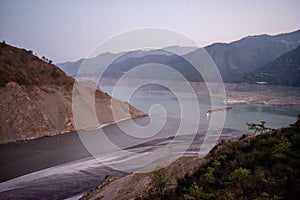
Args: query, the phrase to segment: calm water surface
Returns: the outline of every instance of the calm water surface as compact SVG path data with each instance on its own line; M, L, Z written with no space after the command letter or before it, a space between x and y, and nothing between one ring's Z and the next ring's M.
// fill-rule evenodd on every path
M271 106L259 104L241 104L239 105L230 105L232 108L232 110L226 112L226 118L224 127L244 131L249 131L246 123L250 122L254 123L258 123L261 121L266 121L266 126L273 128L278 128L288 126L296 121L297 117L300 113L300 108L294 107L287 107ZM141 88L136 91L131 99L130 104L134 106L147 113L149 112L149 108L154 104L160 104L164 106L169 116L176 118L180 118L180 107L175 95L167 89L157 89ZM200 94L198 97L198 102L200 109L200 123L207 124L210 119L206 114L207 110L211 109L211 98ZM226 107L226 105L222 104L222 100L213 97L213 101L216 102L216 106L220 108ZM103 90L112 95L113 88L107 86L102 88ZM186 97L185 102L187 105L192 100L188 98L190 94L185 94ZM189 111L193 112L194 108L190 106Z

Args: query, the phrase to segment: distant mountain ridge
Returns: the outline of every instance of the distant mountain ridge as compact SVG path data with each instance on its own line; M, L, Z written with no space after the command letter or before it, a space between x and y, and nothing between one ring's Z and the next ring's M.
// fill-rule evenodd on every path
M222 76L223 80L226 82L230 82L234 81L238 79L242 76L272 61L282 54L292 50L296 48L300 45L300 30L294 32L276 35L274 36L267 35L249 36L237 41L228 44L224 43L218 43L214 44L204 47L210 55L218 67Z
M278 58L266 65L257 69L253 72L243 77L240 81L241 82L252 83L258 83L276 85L281 85L294 86L299 87L300 85L300 45L299 47L278 57Z
M296 48L300 45L300 30L296 31L272 36L266 34L254 36L249 36L230 43L217 43L204 47L207 52L215 62L220 72L224 82L236 82L246 75L274 60L279 56ZM203 78L199 75L195 75L195 70L188 62L184 62L185 58L194 59L199 59L197 57L202 49L197 49L193 51L191 47L180 47L184 50L188 50L190 52L181 56L167 51L173 49L181 53L179 46L173 46L160 49L143 52L139 50L128 52L123 52L119 54L112 54L108 53L99 55L95 58L85 60L95 65L91 64L89 65L94 68L94 73L97 74L97 68L101 66L101 60L106 60L109 54L110 58L116 60L107 69L105 76L113 78L119 77L135 66L150 63L157 63L167 65L177 70L182 74L190 81L203 81ZM71 76L75 76L83 60L80 60L75 62L70 62L57 64L61 69Z

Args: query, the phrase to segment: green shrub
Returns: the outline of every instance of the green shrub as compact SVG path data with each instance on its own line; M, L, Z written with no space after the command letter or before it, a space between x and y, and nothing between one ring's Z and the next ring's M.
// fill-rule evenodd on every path
M300 119L289 128L283 128L266 133L259 134L248 142L246 137L244 140L228 143L210 153L208 162L202 165L192 174L187 174L181 179L177 179L177 185L176 190L160 192L159 199L181 199L185 200L202 199L216 199L220 200L241 199L271 200L284 199L298 199L300 192L299 188L300 182ZM168 193L168 198L164 195ZM156 195L152 193L152 198Z

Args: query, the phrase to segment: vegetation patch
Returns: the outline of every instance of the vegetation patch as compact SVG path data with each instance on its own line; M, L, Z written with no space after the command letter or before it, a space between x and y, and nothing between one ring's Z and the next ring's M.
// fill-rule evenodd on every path
M225 143L221 148L215 148L208 156L209 161L199 167L197 171L191 174L187 174L182 178L177 180L177 188L165 191L161 189L161 185L165 183L162 177L162 184L157 183L158 178L155 182L156 190L147 196L137 199L180 199L185 200L208 199L218 199L222 200L235 199L241 199L245 200L250 199L260 200L291 199L297 199L300 195L300 117L297 122L289 127L276 130L270 130L264 127L264 123L258 124L249 124L249 127L261 133L255 137L246 137L238 141Z
M73 79L69 77L62 71L57 67L51 64L53 62L45 58L42 60L36 56L32 54L32 51L28 51L24 49L20 49L9 45L4 43L0 43L0 87L4 87L10 82L15 82L20 85L48 85L52 84L59 85L73 85Z

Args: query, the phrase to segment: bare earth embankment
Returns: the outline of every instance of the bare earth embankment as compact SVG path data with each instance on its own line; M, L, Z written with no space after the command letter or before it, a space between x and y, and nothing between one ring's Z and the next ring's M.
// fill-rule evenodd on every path
M6 44L0 43L0 108L1 112L0 119L0 143L4 143L28 140L41 137L55 135L74 130L75 129L72 111L72 99L74 79L68 76L48 60L42 60L32 54L32 51L16 48ZM83 118L92 110L96 111L97 122L84 128L95 128L104 124L108 124L126 118L133 118L145 116L144 113L126 103L113 98L101 91L92 89L87 86L79 86L85 90L85 95L95 96L95 104L85 100L84 96L77 95L81 100L81 105L85 110L82 111ZM113 105L117 115L112 115L112 105Z

